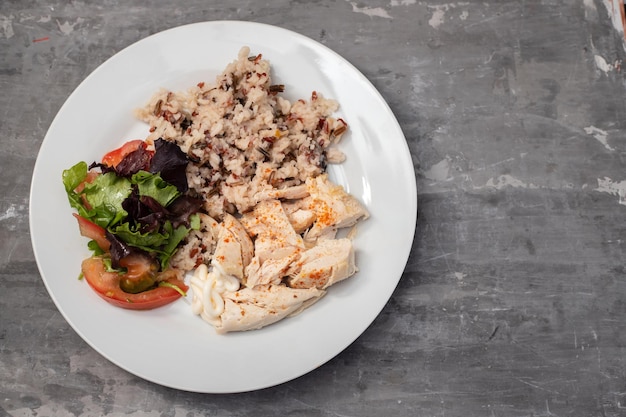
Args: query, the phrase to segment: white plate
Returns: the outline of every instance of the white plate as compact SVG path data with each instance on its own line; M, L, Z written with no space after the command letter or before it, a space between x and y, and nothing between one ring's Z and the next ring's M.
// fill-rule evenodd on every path
M130 46L109 59L84 80L63 105L43 141L33 174L30 201L30 224L34 251L43 281L60 312L79 335L98 352L120 367L142 378L165 386L194 392L225 393L248 391L272 386L300 376L327 362L354 341L373 321L387 302L402 275L413 240L417 209L416 186L413 167L404 135L389 107L368 80L342 57L315 41L285 29L249 22L217 21L182 26L153 35ZM313 90L340 101L339 115L349 123L350 131L341 145L349 160L330 169L330 176L367 205L372 217L359 226L355 242L359 272L348 280L331 287L326 297L301 314L260 330L236 334L216 335L212 327L191 313L189 305L183 300L152 311L130 311L114 307L98 298L85 282L77 279L82 259L89 256L85 238L81 238L61 181L61 171L81 160L90 163L127 140L146 137L148 127L134 119L132 111L146 102L161 87L177 90L185 89L201 81L212 82L244 45L250 46L251 54L261 53L272 65L274 83L285 83L287 99L308 98Z

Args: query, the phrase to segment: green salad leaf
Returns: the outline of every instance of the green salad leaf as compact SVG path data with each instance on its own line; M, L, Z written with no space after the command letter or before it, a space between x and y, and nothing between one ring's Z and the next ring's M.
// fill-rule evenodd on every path
M189 217L189 221L191 229L194 230L199 230L201 226L201 222L200 217L196 212Z
M111 227L121 222L128 214L122 207L122 202L132 193L132 185L131 181L123 177L118 177L114 172L108 172L96 177L94 181L85 185L83 194L93 211L88 219L103 227Z
M62 178L65 189L67 193L72 193L77 194L73 191L87 178L88 168L87 164L83 161L76 163L73 167L63 171Z
M71 207L75 208L80 216L98 225L127 245L155 254L163 271L167 268L171 258L190 231L200 229L200 218L197 213L189 215L175 209L170 220L167 210L149 215L151 227L146 227L147 223L143 223L144 217L135 218L136 213L129 214L124 208L125 205L132 213L136 204L141 204L141 197L149 197L165 208L182 196L181 189L163 179L161 174L140 170L128 177L113 171L106 170L93 178L92 182L86 182L90 167L82 160L62 173L62 179ZM93 240L88 243L89 249L96 255L107 255ZM107 269L113 271L111 264L111 257L105 256ZM186 224L181 224L181 219L187 219ZM80 192L75 190L81 186ZM176 228L172 221L176 221ZM149 206L143 206L142 210ZM159 217L165 214L165 218Z
M88 217L87 210L84 206L80 196L75 190L85 179L87 177L88 167L86 163L81 161L70 168L62 172L62 179L68 198L71 207L76 209L81 216Z
M109 230L116 235L126 243L133 246L148 250L148 249L157 248L167 243L170 234L164 233L160 233L157 231L153 232L141 233L136 227L132 227L129 222L125 222Z
M93 252L94 256L99 256L105 254L105 251L100 248L100 247L95 240L90 240L88 243L88 248Z
M138 185L139 195L152 197L164 207L166 207L181 195L177 188L163 180L159 174L154 174L144 171L139 171L131 177L132 183Z

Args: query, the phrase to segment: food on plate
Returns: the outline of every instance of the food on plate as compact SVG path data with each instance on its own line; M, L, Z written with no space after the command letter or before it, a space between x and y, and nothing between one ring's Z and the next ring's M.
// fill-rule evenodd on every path
M89 167L83 160L63 172L62 180L71 206L78 211L74 215L78 222L80 234L91 239L88 246L94 254L82 262L81 271L88 284L100 297L117 306L130 309L151 309L168 304L184 295L188 288L184 281L184 271L171 265L171 259L178 247L189 232L200 227L199 211L203 200L189 195L185 174L187 158L176 145L162 140L150 144L138 140L128 142L121 147L106 154L100 163L93 162Z
M132 141L107 155L89 171L81 164L79 180L65 183L72 206L78 209L80 233L91 238L100 251L83 263L83 273L91 286L114 303L140 304L139 297L124 295L132 290L138 295L166 289L192 290L191 309L221 333L257 329L300 312L320 299L330 286L355 274L357 270L351 233L339 233L340 229L350 230L356 223L369 217L367 209L341 186L333 183L326 173L327 164L344 162L346 156L336 146L349 127L344 120L333 116L339 104L314 91L309 98L290 101L283 96L285 85L272 84L270 62L242 47L236 60L229 64L213 83L201 82L184 92L158 91L145 106L136 111L136 116L150 126L146 140ZM168 214L170 205L186 207L183 219L161 216L170 226L149 224L160 234L177 237L150 247L139 240L125 241L126 236L143 230L142 217L131 217L130 221L118 213L105 222L94 215L89 198L91 190L112 169L125 185L122 193L109 198L115 207L126 208L126 199L143 199L142 188L133 182L151 175L161 179L149 179L164 189L173 188L179 192L161 205ZM130 266L120 259L110 262L119 239L132 249ZM154 299L170 299L155 293ZM117 233L119 228L132 233Z
M338 103L313 91L310 100L299 99L292 103L280 95L286 86L271 83L269 62L258 55L250 56L249 48L245 47L240 51L238 59L228 65L214 83L201 82L186 92L158 91L146 105L137 111L137 116L151 126L148 141L162 138L178 145L193 161L188 170L189 187L206 200L205 208L210 216L218 219L226 212L246 212L265 198L298 198L293 195L303 188L293 188L324 172L328 163L342 162L346 156L335 146L347 129L346 121L331 116L338 108Z

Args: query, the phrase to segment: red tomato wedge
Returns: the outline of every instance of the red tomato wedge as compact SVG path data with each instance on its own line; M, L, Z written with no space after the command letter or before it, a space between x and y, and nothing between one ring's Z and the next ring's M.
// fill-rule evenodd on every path
M129 293L138 293L146 290L152 287L161 274L158 272L159 266L157 261L146 255L138 253L132 253L119 260L119 266L126 268L126 273L121 277L120 284L122 290Z
M79 227L80 233L83 236L91 239L95 241L102 250L107 251L110 249L110 242L106 238L105 229L98 225L82 217L76 213L73 213L73 216L77 219Z
M142 140L136 139L138 140L132 140L127 142L119 148L109 152L103 156L102 160L102 164L111 167L117 166L124 157L141 147L146 148L146 143Z
M160 307L170 303L181 297L181 294L173 288L162 286L149 290L135 294L127 293L120 288L120 282L122 275L114 272L107 272L101 257L92 257L85 259L82 263L82 272L87 282L101 298L114 305L122 308L138 310L145 310ZM179 289L187 292L188 288L183 281L177 278L170 278L164 281L179 288Z
M159 266L154 262L150 261L149 257L136 254L132 254L119 260L119 265L127 270L125 275L127 279L134 280L139 280L147 276L155 276Z

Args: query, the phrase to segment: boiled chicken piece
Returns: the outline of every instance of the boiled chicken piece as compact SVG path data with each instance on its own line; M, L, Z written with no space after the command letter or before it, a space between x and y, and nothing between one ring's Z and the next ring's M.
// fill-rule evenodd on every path
M225 214L222 224L224 227L230 231L241 246L243 268L246 268L250 262L254 254L254 245L250 237L242 224L233 216L229 214Z
M219 231L215 250L211 264L223 274L237 277L240 281L244 281L244 271L252 259L254 249L253 244L245 229L237 219L230 214L226 214L222 223L219 227Z
M282 285L274 285L256 289L245 288L231 292L226 292L222 295L224 299L224 310L218 321L213 323L218 333L224 333L234 331L241 331L258 329L276 322L288 316L296 314L312 304L325 294L325 291L314 288L308 289L292 289Z
M292 213L288 217L291 224L295 232L299 234L304 233L308 229L309 229L314 222L316 218L315 212L311 210L300 209Z
M294 212L299 210L303 210L309 209L312 203L312 198L307 193L307 196L303 198L299 199L284 201L281 202L284 210L288 217Z
M369 214L362 204L354 197L346 192L342 186L334 184L329 180L326 174L313 178L307 179L306 184L312 199L311 209L316 213L316 221L305 235L304 239L309 242L317 240L319 238L334 238L337 229L351 226L357 223L359 220L368 218Z
M311 227L316 218L315 212L310 209L313 199L308 195L307 197L300 199L287 201L283 201L282 204L284 210L295 232L301 234Z
M243 215L240 220L242 224L251 236L256 236L254 243L255 255L258 259L261 266L266 259L279 259L289 256L294 253L304 249L304 243L301 236L296 233L290 223L285 213L279 200L266 200L261 202L251 211Z
M301 199L309 195L309 193L306 184L297 185L280 189L273 189L262 191L260 196L262 200L269 199Z
M351 239L343 238L341 239L319 240L316 246L302 253L298 261L295 266L300 267L292 272L287 282L290 287L295 288L311 288L324 289L336 283L353 275L357 270L355 263L355 256Z
M294 252L293 254L279 259L266 259L261 265L258 257L255 257L245 270L246 280L246 285L251 288L253 288L257 286L270 284L275 285L281 284L282 278L288 275L288 271L294 262L300 257L299 252Z
M212 265L219 270L222 274L236 277L240 280L243 280L244 276L244 268L242 258L242 253L241 244L236 240L234 234L228 229L222 226L218 239L215 251L213 256Z
M219 222L218 222L210 216L199 212L199 216L201 221L201 231L208 232L206 235L211 237L214 242L218 240L217 239L219 234L220 228Z

